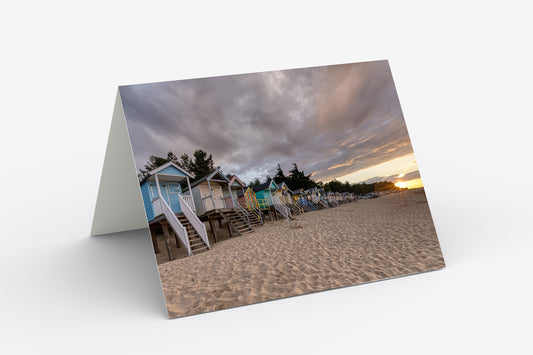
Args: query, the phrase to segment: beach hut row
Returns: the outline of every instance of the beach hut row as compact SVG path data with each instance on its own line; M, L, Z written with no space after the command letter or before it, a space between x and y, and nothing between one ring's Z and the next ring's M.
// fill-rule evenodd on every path
M264 183L253 187L248 187L235 175L226 175L217 169L192 183L193 175L171 161L147 173L140 183L144 205L151 232L155 252L160 253L157 235L162 233L169 261L171 258L171 240L174 239L177 248L183 247L187 255L192 256L211 249L210 238L217 243L217 226L227 228L230 237L246 235L266 222L282 218L289 219L306 212L338 206L340 204L355 201L356 197L352 194L346 194L327 192L322 188L302 189L291 190L285 183L277 184L271 179ZM206 223L210 231L208 236Z

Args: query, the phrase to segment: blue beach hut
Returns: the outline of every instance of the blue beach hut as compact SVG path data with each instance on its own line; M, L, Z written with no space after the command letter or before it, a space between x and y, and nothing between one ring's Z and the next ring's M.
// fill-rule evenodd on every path
M280 201L278 190L280 190L279 186L271 179L266 182L266 183L253 187L253 192L255 193L260 209L268 209L272 206L285 218L290 218L291 214L290 209Z
M179 196L188 203L192 210L195 211L194 201L191 195L182 195L182 184L186 184L190 187L190 179L194 177L182 168L171 162L169 162L149 172L147 176L141 181L141 190L144 204L147 216L149 222L156 217L157 208L154 208L154 201L161 195L165 201L174 213L182 213L182 208Z
M262 184L256 186L252 188L253 192L254 192L259 203L260 209L266 208L273 205L272 197L274 192L278 190L277 184L273 180L269 180Z
M182 189L182 184L188 186L190 192L190 178L194 178L191 174L182 168L171 162L169 162L149 172L140 182L142 197L149 225L161 222L166 238L168 238L169 232L168 228L171 228L176 235L187 249L189 256L210 249L209 241L205 227L195 214L196 209L193 198L190 194L184 195Z

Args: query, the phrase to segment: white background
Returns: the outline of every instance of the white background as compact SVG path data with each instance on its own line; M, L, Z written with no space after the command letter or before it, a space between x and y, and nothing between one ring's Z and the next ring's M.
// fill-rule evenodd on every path
M531 202L531 142L532 95L531 10L509 0L499 7L489 2L434 5L402 1L378 5L330 2L290 4L270 1L255 6L227 1L193 6L171 2L102 2L43 1L3 6L0 15L0 89L1 220L0 271L0 352L5 354L166 353L264 354L283 353L444 354L531 353L531 320L533 316ZM447 264L445 270L168 321L150 242L143 231L103 238L90 238L89 233L117 85L372 60L389 59Z

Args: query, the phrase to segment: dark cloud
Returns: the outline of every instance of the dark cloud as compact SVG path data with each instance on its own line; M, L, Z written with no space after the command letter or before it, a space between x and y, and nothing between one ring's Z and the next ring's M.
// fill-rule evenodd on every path
M213 153L217 163L226 171L239 175L246 181L273 173L278 162L287 171L294 161L308 173L312 173L316 180L326 181L412 153L411 146L389 67L386 61L371 62L270 72L126 86L120 88L137 168L142 167L150 155L164 155L168 151L191 154L197 147Z

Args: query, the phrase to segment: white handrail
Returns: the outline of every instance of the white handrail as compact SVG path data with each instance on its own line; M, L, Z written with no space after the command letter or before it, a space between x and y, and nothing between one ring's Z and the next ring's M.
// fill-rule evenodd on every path
M189 242L186 229L184 227L163 198L157 197L152 201L156 215L163 214L171 227L178 236L183 245L186 247L189 256L193 255L191 249Z
M300 213L302 213L304 212L302 208L294 203L291 196L287 194L286 194L281 197L283 204L290 208L294 209Z
M210 246L205 226L199 219L188 204L185 201L181 195L178 195L180 202L182 211L188 220L197 232L203 241L210 250Z
M277 210L282 214L284 218L289 218L291 217L291 213L289 208L283 204L281 202L278 196L272 196L272 203L276 210Z
M191 210L196 211L196 206L195 208L194 200L192 195L180 195L191 209Z

